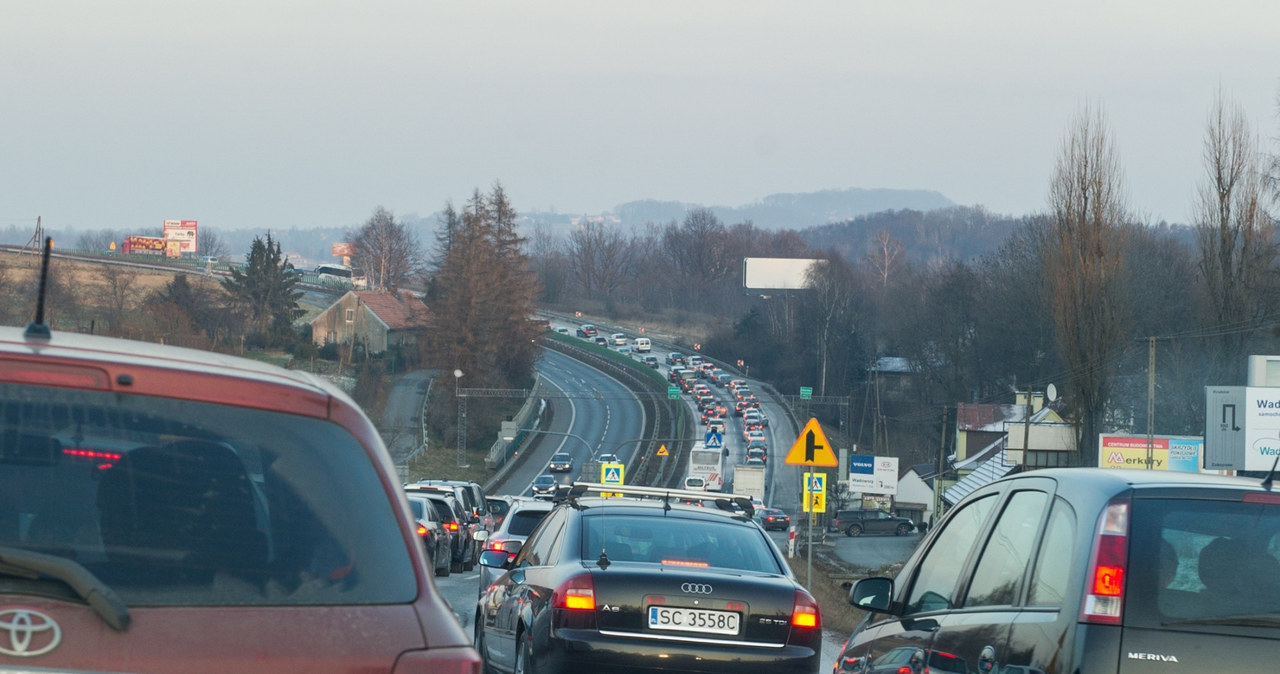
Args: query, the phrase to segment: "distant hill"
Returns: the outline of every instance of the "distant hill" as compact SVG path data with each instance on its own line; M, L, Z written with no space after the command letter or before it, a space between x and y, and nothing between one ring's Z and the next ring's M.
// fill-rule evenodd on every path
M923 190L851 188L804 193L782 193L770 195L755 203L738 206L709 206L722 222L729 225L750 221L763 230L803 229L828 223L844 221L864 214L903 209L927 211L955 206L954 202L935 191ZM615 207L612 213L623 225L637 225L649 222L661 224L672 221L681 222L689 211L703 206L699 204L670 201L645 200L625 203Z
M840 222L827 224L800 230L799 235L804 242L815 249L834 249L850 260L860 260L877 247L877 236L883 231L903 245L906 256L913 262L927 264L945 260L971 261L996 251L1014 230L1025 223L1028 216L1016 217L992 214L980 207L958 206L927 211L909 209L891 210L863 215Z

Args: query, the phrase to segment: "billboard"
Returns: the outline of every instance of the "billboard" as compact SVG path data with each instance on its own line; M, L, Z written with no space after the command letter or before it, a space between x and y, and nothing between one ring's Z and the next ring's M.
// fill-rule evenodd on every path
M331 248L333 257L350 257L355 255L355 248L353 244L349 243L333 243Z
M166 254L166 239L158 237L136 236L129 236L125 238L122 247L122 253L127 254L142 254L159 256Z
M898 458L862 455L849 455L849 492L860 492L866 494L896 495L898 475Z
M1152 436L1151 443L1150 465L1148 467L1148 437L1144 435L1101 434L1099 438L1099 466L1103 468L1130 468L1187 472L1199 472L1204 448L1204 438L1195 436Z
M165 239L179 242L178 248L181 253L193 254L197 252L197 220L165 220L163 230Z
M814 259L764 258L749 258L744 258L744 288L759 290L800 290L808 287L807 276L810 269L822 261Z

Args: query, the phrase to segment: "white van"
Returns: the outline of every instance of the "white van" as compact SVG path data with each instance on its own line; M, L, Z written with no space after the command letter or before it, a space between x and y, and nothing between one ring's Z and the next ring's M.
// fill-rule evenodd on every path
M651 351L651 346L650 339L645 337L637 337L635 340L635 350L641 353L645 353Z

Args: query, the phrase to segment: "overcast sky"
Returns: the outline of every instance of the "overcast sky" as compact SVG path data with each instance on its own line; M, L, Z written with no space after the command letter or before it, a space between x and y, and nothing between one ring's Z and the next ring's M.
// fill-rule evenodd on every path
M501 180L517 209L597 213L629 200L656 199L736 206L776 193L857 187L937 190L956 202L1016 215L1044 210L1054 160L1070 119L1087 102L1104 109L1119 153L1131 208L1153 220L1186 222L1203 169L1200 153L1207 111L1218 88L1244 109L1269 151L1275 151L1280 70L1280 3L1274 0L920 1L527 0L523 1L165 0L4 0L0 22L0 226L43 223L56 228L158 228L164 219L196 219L203 227L264 228L359 225L380 205L402 215L426 215Z

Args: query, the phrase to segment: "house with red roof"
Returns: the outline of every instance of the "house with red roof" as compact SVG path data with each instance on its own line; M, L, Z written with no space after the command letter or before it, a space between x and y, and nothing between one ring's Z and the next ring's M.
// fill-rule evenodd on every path
M358 290L349 291L311 321L313 343L322 346L326 344L359 344L370 354L382 353L393 347L415 347L432 324L432 314L420 299L408 291L393 289L384 291Z

